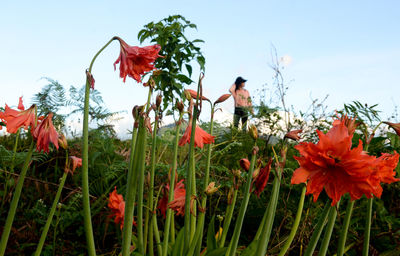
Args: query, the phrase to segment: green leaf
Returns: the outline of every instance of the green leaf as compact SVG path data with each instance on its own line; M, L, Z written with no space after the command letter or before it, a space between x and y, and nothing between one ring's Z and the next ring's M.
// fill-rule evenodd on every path
M258 245L258 240L253 240L249 246L241 253L241 256L251 256L255 255Z
M215 219L215 215L214 215L211 220L208 226L207 235L207 250L210 251L211 251L217 248L217 245L215 237L215 229L214 225Z
M191 65L187 64L185 64L187 70L188 72L190 78L192 74L192 69Z
M182 228L179 232L177 237L173 246L172 256L179 256L183 255L184 232L184 228Z
M225 248L220 248L213 250L209 252L207 252L206 256L224 256L227 250L227 247L223 247ZM208 251L208 248L207 249Z

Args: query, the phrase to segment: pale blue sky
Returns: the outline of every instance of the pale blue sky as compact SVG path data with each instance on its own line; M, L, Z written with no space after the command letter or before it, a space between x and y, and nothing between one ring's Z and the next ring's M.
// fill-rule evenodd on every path
M400 83L400 14L400 1L314 1L108 1L3 1L0 8L0 83L1 87L0 104L16 105L19 96L23 95L27 102L45 83L40 77L50 77L65 85L81 86L85 80L84 72L96 51L113 36L118 35L131 45L138 45L137 34L144 25L151 21L157 21L173 14L180 14L197 25L199 29L188 34L191 39L199 38L206 41L201 47L206 59L206 73L204 88L208 97L214 99L226 92L237 76L242 76L248 80L246 87L252 94L265 83L271 83L272 72L268 65L271 61L270 54L271 44L275 44L279 56L289 55L293 62L285 68L286 80L292 80L288 93L288 103L298 109L305 109L310 103L310 94L315 98L322 98L329 93L327 103L331 109L340 108L346 103L357 100L371 104L379 103L383 118L387 118L400 103L398 90ZM113 65L119 54L119 45L115 41L97 60L93 69L97 89L102 93L108 108L114 111L129 110L134 105L143 103L147 91L130 79L123 85L118 71L114 72ZM223 107L233 110L233 101L229 100ZM194 72L193 80L197 80L198 72Z

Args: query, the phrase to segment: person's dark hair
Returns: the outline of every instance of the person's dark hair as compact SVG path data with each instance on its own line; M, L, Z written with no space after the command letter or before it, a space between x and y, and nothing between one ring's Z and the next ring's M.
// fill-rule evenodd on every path
M248 81L246 80L239 76L239 78L238 76L235 82L236 87L235 90L236 92L239 88L240 90L240 85L244 82Z

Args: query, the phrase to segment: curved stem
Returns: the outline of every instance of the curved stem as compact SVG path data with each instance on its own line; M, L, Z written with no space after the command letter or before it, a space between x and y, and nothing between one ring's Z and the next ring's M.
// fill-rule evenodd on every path
M278 256L284 256L288 250L294 238L298 228L302 214L304 203L306 188L306 186L303 186L301 195L297 211L295 219L290 233L288 238L280 252Z
M47 236L48 231L58 204L67 176L68 173L65 170L59 184L58 189L47 219L46 223L43 229L38 245L36 250L34 256L40 256L41 254L42 249ZM68 166L68 151L66 151L66 161L65 165Z
M20 174L14 193L10 206L10 207L5 224L1 238L0 245L0 255L3 256L5 252L8 240L12 225L15 215L18 204L22 189L24 181L31 159L34 147L34 142L32 141L28 152L26 156L25 161Z
M84 222L84 226L87 244L88 254L92 256L96 255L92 224L91 219L90 204L89 195L89 189L88 166L88 127L89 101L90 87L90 83L88 78L86 78L85 96L84 103L83 131L83 140L82 163L82 192L83 204ZM94 62L99 55L112 41L116 39L114 36L110 41L105 44L95 55L92 60L89 67L88 72L91 73Z
M354 201L349 200L346 210L346 214L344 219L344 223L343 224L342 229L339 240L337 256L341 256L344 254L345 250L345 245L347 237L348 230L351 218L352 212L354 205Z

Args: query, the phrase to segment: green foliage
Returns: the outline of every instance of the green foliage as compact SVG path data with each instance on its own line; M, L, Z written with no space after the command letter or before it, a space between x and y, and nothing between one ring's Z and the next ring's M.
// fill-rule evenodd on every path
M154 77L156 85L155 90L162 91L163 95L164 108L168 107L171 102L174 102L174 92L177 96L182 94L184 85L188 85L192 83L191 77L193 68L190 63L195 60L200 66L200 70L204 70L205 66L205 59L196 43L203 43L204 41L199 39L189 40L185 34L187 28L196 29L196 25L179 15L174 15L157 22L151 22L144 26L145 28L138 33L138 38L141 43L149 39L151 43L157 43L162 47L159 53L164 58L158 58L155 62L155 67L161 70L160 74Z

